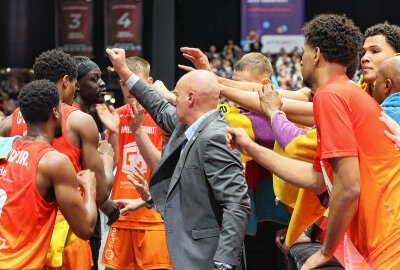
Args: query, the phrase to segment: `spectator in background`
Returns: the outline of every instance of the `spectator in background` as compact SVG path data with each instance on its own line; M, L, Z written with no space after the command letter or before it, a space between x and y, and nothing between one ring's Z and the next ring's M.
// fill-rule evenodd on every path
M291 82L291 89L294 90L298 90L304 87L301 71L301 66L300 62L296 62L294 66L294 74L292 75Z
M222 54L224 57L229 59L231 58L238 59L238 57L241 53L241 51L242 51L240 47L236 45L232 39L229 39L227 44L225 45L223 49Z
M205 52L206 56L211 60L213 60L215 58L220 58L220 57L219 53L218 53L215 45L211 45L208 52Z
M277 78L278 84L281 89L290 90L291 90L291 77L287 70L287 67L282 65L280 68L279 73Z
M250 31L249 35L246 38L245 44L243 48L243 51L248 52L260 52L261 50L261 45L260 43L258 34L254 31Z
M280 52L275 64L275 69L276 71L280 71L282 66L285 66L286 68L287 73L291 74L293 67L293 63L291 58L288 54L284 48L281 48Z

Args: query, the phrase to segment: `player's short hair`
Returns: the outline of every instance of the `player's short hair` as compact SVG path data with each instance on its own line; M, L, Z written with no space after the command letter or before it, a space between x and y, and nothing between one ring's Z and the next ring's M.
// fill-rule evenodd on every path
M305 43L313 48L319 48L323 56L327 61L340 64L346 66L348 66L354 62L358 55L362 47L363 38L360 29L355 25L353 21L344 15L330 14L322 14L317 16L305 24L303 31L305 39Z
M126 60L128 67L133 73L137 73L141 72L144 73L145 76L148 77L150 76L150 63L144 59L140 57L136 56L131 56L133 57L128 57Z
M380 35L384 36L389 44L397 54L398 53L400 52L400 27L396 25L392 24L387 23L389 22L383 22L385 23L380 23L370 27L366 29L364 36L364 40L365 39L372 36Z
M27 123L32 123L47 122L52 112L53 108L57 107L59 103L59 96L56 84L48 80L35 80L23 86L20 92L18 97L18 101L21 112L24 119Z
M268 59L267 57L260 53L254 52L246 54L239 60L238 60L234 66L234 70L237 71L244 71L253 72L259 74L264 74L264 77L266 77L270 78L273 72L272 64L271 63Z
M56 83L66 75L72 80L77 78L77 67L74 61L70 55L65 53L62 51L53 49L42 53L39 57L37 57L33 66L35 78L39 80L46 79Z

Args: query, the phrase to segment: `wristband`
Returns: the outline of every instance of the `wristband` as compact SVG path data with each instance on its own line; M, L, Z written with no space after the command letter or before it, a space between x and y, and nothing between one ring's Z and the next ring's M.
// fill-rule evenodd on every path
M146 200L146 206L149 210L150 209L154 208L154 201L151 197L147 202Z

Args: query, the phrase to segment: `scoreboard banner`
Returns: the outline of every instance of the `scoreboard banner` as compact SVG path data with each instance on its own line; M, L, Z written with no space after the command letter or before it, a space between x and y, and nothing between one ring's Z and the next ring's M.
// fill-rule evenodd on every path
M125 49L127 55L141 55L142 51L142 2L135 0L106 0L105 19L105 48L116 47Z
M93 13L93 1L78 1L58 0L56 3L56 47L72 55L82 55L90 57L93 57L93 39L92 37L94 16Z

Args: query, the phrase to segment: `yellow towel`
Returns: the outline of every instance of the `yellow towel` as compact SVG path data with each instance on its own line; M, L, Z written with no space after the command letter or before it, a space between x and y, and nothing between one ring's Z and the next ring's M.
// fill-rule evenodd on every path
M298 198L297 196L294 209L288 229L285 242L288 247L292 246L304 230L319 219L327 211L321 204L316 194L299 188ZM285 149L288 156L292 158L312 163L316 152L317 142L316 130L312 129L305 134L297 137L288 144Z
M53 232L51 240L50 245L46 258L45 264L50 267L62 267L62 255L64 248L74 241L78 237L70 230L70 226L62 215L60 211L58 211L56 221Z

